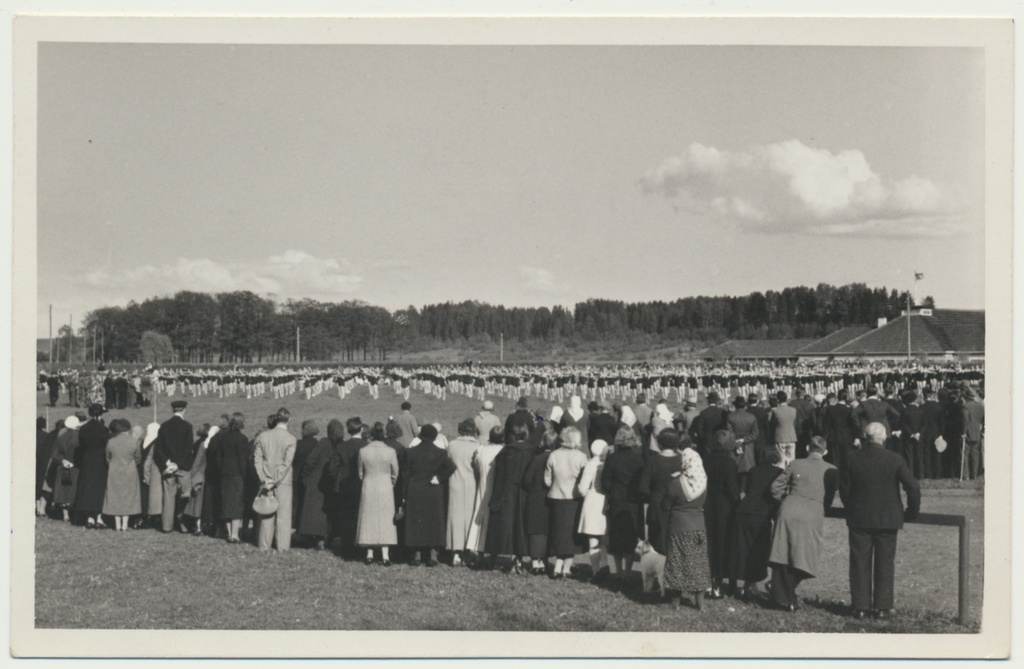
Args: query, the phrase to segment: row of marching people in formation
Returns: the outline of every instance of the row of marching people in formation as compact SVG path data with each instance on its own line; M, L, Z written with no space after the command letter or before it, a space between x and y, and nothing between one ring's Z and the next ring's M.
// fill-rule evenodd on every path
M921 493L903 458L883 448L889 434L881 423L871 422L862 433L863 444L848 455L842 472L824 460L828 445L819 435L812 438L807 456L785 464L778 448L757 448L755 463L741 478L736 456L743 451L730 430L717 430L711 449L697 449L685 434L665 426L645 445L632 408L624 406L611 418L611 439L585 439L581 430L557 420L539 420L522 399L503 425L492 425L481 444L481 415L458 424L459 436L448 442L434 425L423 425L406 447L400 419L367 426L358 418L330 421L324 440L314 420L303 421L299 439L290 432L290 413L284 408L267 418L267 427L248 439L243 414L226 415L224 425L202 426L197 438L184 416L187 402L175 401L171 419L144 432L121 418L104 425L102 405L91 405L85 423L72 415L50 434L40 424L38 439L50 448L48 461L37 472L38 513L45 514L48 502L67 519L91 528L107 526L104 518L113 517L115 529L125 531L132 517L158 516L160 530L217 534L217 525L228 542L239 543L243 523L255 521L259 549L289 550L293 533L311 537L318 549L337 538L341 554L373 563L379 549L381 565L391 566L391 547L404 548L413 565L436 566L442 550L449 564L492 567L502 560L510 573L587 578L623 587L639 553L651 563L662 588L677 606L684 594L700 609L706 596L757 596L772 567L770 597L780 608L795 610L798 582L819 573L824 516L838 487L848 514L851 586L855 616L874 610L885 616L892 608L896 534L905 517L898 486L907 490L909 519L918 512ZM575 556L585 553L591 569L572 569Z

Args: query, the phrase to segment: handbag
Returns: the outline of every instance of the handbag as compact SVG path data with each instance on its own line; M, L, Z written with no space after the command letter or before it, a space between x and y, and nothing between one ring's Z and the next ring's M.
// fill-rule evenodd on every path
M69 486L73 484L73 478L71 470L64 468L61 472L61 485L65 486Z
M253 503L253 509L257 514L265 516L273 515L278 511L279 503L272 490L262 490L257 496Z
M394 522L397 523L403 520L405 516L405 508L404 504L399 506L397 510L394 515Z

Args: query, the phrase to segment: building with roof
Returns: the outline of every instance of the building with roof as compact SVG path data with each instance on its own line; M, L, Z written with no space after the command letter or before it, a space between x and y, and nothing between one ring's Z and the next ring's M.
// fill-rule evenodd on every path
M918 309L885 323L834 348L826 355L833 358L895 359L922 358L952 360L983 361L985 353L985 312L981 310Z
M891 321L881 319L875 328L860 326L842 328L820 339L730 340L700 352L696 356L705 360L818 360L841 359L896 360L914 359L983 361L985 353L985 312L981 310L915 309Z

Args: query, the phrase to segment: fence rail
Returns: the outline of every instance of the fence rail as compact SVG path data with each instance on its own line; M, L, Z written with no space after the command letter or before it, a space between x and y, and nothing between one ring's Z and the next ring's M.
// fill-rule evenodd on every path
M970 536L972 521L967 516L948 514L920 513L915 519L907 522L913 524L954 527L958 527L959 543L958 574L959 578L958 599L958 622L962 625L966 625L969 618L970 564ZM830 508L825 515L831 518L845 519L848 515L845 508Z

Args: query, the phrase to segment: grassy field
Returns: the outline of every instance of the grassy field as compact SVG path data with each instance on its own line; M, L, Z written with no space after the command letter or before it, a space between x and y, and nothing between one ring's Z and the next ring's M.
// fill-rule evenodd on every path
M677 611L640 592L639 581L622 590L585 583L447 567L370 566L306 548L296 548L285 554L261 553L249 544L229 545L220 540L147 531L89 531L44 518L36 524L36 626L47 628L234 629L373 629L655 631L760 631L952 633L976 631L982 606L984 516L981 494L949 496L928 494L923 501L924 512L968 514L975 522L971 545L972 625L957 625L957 537L954 529L910 525L900 536L897 563L897 616L891 621L856 621L848 616L847 545L843 521L826 520L826 572L800 586L804 606L793 615L729 598L709 602L702 613L685 607ZM304 400L191 398L187 418L195 424L212 420L221 413L241 410L253 424L282 405L289 408L296 422L315 417L323 428L329 418L359 415L364 421L383 420L396 411L401 399L382 387L381 400L373 401L363 388L342 401L336 395ZM475 413L478 401L452 396L445 402L413 392L413 412L423 421L439 421L451 436L458 421ZM153 420L152 410L113 411L107 418L123 416L137 424ZM512 410L513 400L494 399L500 416ZM159 397L158 420L168 417L168 399ZM64 405L50 410L51 421L73 411ZM276 611L272 624L264 615L269 603ZM546 409L549 403L533 402L536 408ZM41 416L45 401L38 395Z

